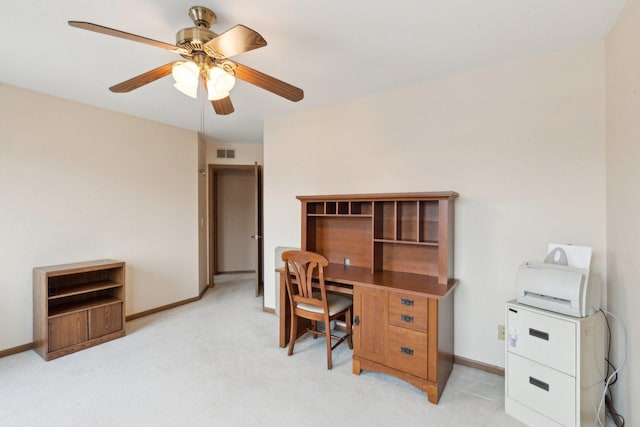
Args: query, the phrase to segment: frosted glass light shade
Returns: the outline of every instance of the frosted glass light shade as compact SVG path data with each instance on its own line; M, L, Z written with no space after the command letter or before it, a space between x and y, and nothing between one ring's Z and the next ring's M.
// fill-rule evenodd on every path
M182 62L175 64L172 68L172 74L176 82L182 84L193 84L194 80L197 84L199 73L199 69L197 65L192 62L188 61L186 62Z
M228 96L229 96L229 92L218 92L214 90L208 89L208 100L212 101L219 100ZM207 88L211 87L209 84Z
M213 90L220 93L227 93L234 87L235 83L235 77L231 74L228 73L219 67L212 67L209 72L208 87L209 91Z
M174 87L181 92L186 95L193 98L197 98L197 81L196 79L195 85L184 85L178 82L174 83Z
M172 69L172 74L176 82L174 85L175 88L186 95L197 99L197 91L199 79L199 68L195 63L188 61L186 62L182 62L174 65Z

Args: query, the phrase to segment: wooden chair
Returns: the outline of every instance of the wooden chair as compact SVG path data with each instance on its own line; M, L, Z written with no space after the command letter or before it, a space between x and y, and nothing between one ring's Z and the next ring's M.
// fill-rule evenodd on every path
M314 340L319 335L326 335L327 363L328 370L332 369L332 350L346 340L350 349L353 349L352 338L352 299L347 297L326 292L323 273L323 267L328 266L328 260L320 254L307 251L294 250L284 252L281 257L285 264L285 281L291 307L291 323L288 355L292 356L298 328L297 321L298 317L311 320L311 327L307 327L299 336L307 332L312 333ZM330 322L337 318L344 318L346 325L346 334L343 336L331 335ZM318 320L324 322L324 331L319 331L317 325ZM317 270L317 282L313 282L314 270ZM336 343L332 345L332 339L337 339Z

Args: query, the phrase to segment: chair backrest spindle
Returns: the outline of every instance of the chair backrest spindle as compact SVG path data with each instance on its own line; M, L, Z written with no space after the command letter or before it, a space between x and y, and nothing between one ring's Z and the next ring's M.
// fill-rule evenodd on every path
M287 288L291 295L294 301L301 298L306 300L315 299L317 302L305 301L317 305L326 304L326 295L324 285L323 267L328 265L328 260L322 256L318 254L306 251L291 251L283 253L283 260L285 260L285 279L287 282ZM314 272L317 268L318 274L320 295L313 293L313 282Z

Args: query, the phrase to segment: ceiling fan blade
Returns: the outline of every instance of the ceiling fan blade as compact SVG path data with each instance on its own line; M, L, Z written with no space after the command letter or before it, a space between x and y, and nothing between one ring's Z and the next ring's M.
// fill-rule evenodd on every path
M229 96L226 97L219 100L210 101L217 115L226 115L230 114L234 112L234 107Z
M170 44L129 33L95 24L87 22L75 21L68 21L68 24L73 27L95 32L121 38L158 47L172 51L182 55L190 55L191 52L183 48Z
M246 66L240 64L233 61L236 65L235 76L240 79L294 102L302 100L304 96L303 90L270 76Z
M216 57L220 55L226 58L256 49L267 45L266 40L257 32L243 25L237 25L207 42L203 47L205 52L211 56Z
M173 65L180 61L175 61L144 73L125 81L110 87L110 91L118 93L126 93L166 76L172 73Z

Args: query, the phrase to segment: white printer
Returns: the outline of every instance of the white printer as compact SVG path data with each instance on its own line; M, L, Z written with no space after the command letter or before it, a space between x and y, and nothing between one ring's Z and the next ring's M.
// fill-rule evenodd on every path
M550 244L548 255L543 262L525 262L518 269L516 283L517 281L516 299L520 303L575 317L584 317L594 314L600 307L600 292L599 287L595 281L589 282L591 248L579 246L555 244Z

